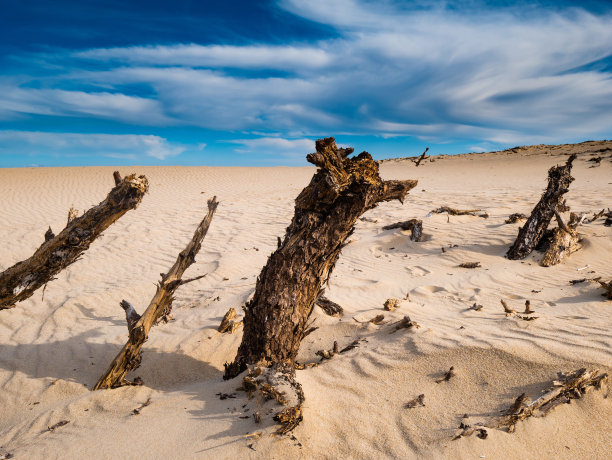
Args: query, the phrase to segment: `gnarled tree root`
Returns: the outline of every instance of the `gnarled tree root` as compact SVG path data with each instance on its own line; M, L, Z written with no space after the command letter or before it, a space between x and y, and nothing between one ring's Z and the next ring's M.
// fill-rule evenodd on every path
M162 278L157 287L156 292L144 314L136 319L137 314L127 302L122 302L122 306L126 311L126 316L128 324L129 339L121 351L113 361L108 369L95 385L93 390L115 388L129 383L125 378L128 372L139 367L141 360L141 349L148 336L151 327L171 312L173 297L174 293L178 287L189 282L202 278L202 276L182 281L182 276L186 269L195 262L195 258L201 247L202 242L208 230L218 204L214 196L208 203L208 212L197 228L191 240L184 250L180 252L174 264L166 274L162 274Z
M76 217L76 211L71 208L66 226L56 237L50 228L45 235L45 241L29 259L17 263L0 274L0 310L14 307L15 304L28 298L38 289L53 279L62 270L76 261L89 247L92 242L106 229L128 211L137 207L148 190L148 182L145 176L130 175L118 181L116 185L109 193L105 200L87 211L80 217Z

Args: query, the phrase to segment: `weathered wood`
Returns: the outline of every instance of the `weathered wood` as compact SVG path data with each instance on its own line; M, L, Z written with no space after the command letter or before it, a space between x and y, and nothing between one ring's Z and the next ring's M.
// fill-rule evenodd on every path
M409 220L395 223L383 227L383 230L389 230L393 229L400 228L405 231L411 231L410 239L413 241L418 242L422 241L423 231L422 220L414 219Z
M29 259L17 263L0 274L0 310L14 307L16 303L27 299L38 289L50 281L62 270L76 261L89 247L92 242L107 228L116 221L128 211L137 207L148 190L148 182L145 176L130 175L122 179L110 192L104 201L90 209L79 218L73 211L69 214L67 226L55 237L50 227L45 236L45 241Z
M515 223L521 220L527 219L529 217L522 213L512 213L505 221L506 224L510 224Z
M191 240L184 250L180 252L174 264L166 274L162 274L161 281L157 286L156 292L144 314L129 329L129 339L123 348L111 364L107 371L100 378L93 388L95 390L118 387L130 383L126 381L125 377L128 372L138 367L141 361L141 349L148 336L151 327L163 317L168 315L171 311L174 293L178 287L189 282L202 278L202 276L182 281L182 276L186 269L195 262L195 258L199 251L203 240L208 230L218 204L215 196L208 201L208 212L197 228ZM126 317L129 311L126 307Z
M383 181L379 175L378 165L366 151L351 159L352 148L338 149L333 137L316 141L316 152L308 155L307 160L319 168L310 183L297 197L294 216L280 247L270 256L257 281L253 299L245 305L244 336L233 364L226 364L225 378L233 378L245 369L248 364L263 363L294 362L304 333L307 320L312 311L314 304L331 273L348 236L353 232L356 221L364 212L374 207L380 202L398 199L402 201L410 189L416 186L416 180L399 180Z
M436 213L438 214L443 213L447 213L454 216L461 215L469 215L473 216L484 217L485 214L479 215L475 213L481 212L481 209L473 209L465 210L457 209L446 206L442 206L442 207L432 210L431 213Z
M491 421L472 426L467 421L467 414L460 426L461 432L456 435L454 439L469 436L476 432L487 431L483 428L504 429L513 432L517 423L531 416L545 416L555 407L563 403L567 403L573 399L578 399L592 388L600 389L608 378L608 374L597 370L589 371L583 368L566 375L562 374L560 380L553 381L553 385L534 401L530 402L525 393L517 397L509 409L500 417L496 417Z
M552 238L544 255L540 263L541 266L547 267L558 264L572 253L581 248L579 235L576 229L584 219L571 212L570 220L566 226L563 220L559 213L555 210L555 215L558 222L558 227L554 229Z
M223 333L228 333L232 334L238 327L243 321L236 321L235 319L237 316L236 310L234 308L230 308L227 313L223 317L219 327L218 328L218 332Z
M430 147L426 147L425 151L418 157L414 160L416 168L417 167L418 167L423 160L429 158L426 154L428 152L429 148Z
M569 186L574 179L571 174L572 163L576 157L575 153L568 158L566 165L552 167L548 172L548 185L541 198L534 208L530 216L523 227L519 231L517 238L506 254L507 258L513 260L523 259L529 255L538 244L544 235L553 216L556 211L561 212L562 196L569 191Z
M316 304L328 315L334 317L341 317L344 311L342 307L338 304L323 296L321 296L316 300Z
M612 280L609 282L604 282L601 277L597 277L592 280L598 283L604 288L605 292L603 295L609 300L612 300Z

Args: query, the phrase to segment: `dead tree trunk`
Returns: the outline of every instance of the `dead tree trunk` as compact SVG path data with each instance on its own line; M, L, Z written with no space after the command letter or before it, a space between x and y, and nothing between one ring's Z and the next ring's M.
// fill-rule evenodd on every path
M90 209L82 217L76 217L76 211L71 209L68 218L68 223L59 235L55 236L50 228L45 235L45 241L29 259L16 264L0 274L0 310L11 308L18 302L29 298L36 290L50 281L63 269L75 262L100 234L129 210L137 208L148 188L148 182L145 176L130 175L119 181L115 187L111 190L106 199L96 206Z
M397 199L402 201L409 190L416 186L417 181L384 181L380 178L377 164L366 151L353 158L348 158L354 149L337 149L334 138L327 138L316 141L316 153L307 155L307 160L319 168L310 183L297 197L294 216L280 247L270 256L257 281L253 299L245 305L244 335L234 362L226 365L225 378L233 378L245 369L248 364L265 363L293 362L304 334L307 320L322 289L329 277L348 236L353 232L356 220L366 211L376 206L379 202Z
M570 184L574 179L571 175L572 162L576 157L575 153L570 156L565 165L552 167L548 173L548 185L540 200L534 208L530 216L523 227L519 231L519 233L514 243L508 251L506 255L509 259L514 260L523 259L529 255L538 244L544 235L549 224L554 215L555 211L559 211L559 208L563 195L568 192Z
M207 232L218 204L214 196L208 203L208 212L197 228L191 240L184 250L180 252L174 264L167 274L162 274L162 281L158 284L156 292L144 314L140 318L128 302L123 301L122 306L126 312L126 317L128 325L129 339L121 351L113 361L109 368L96 384L92 390L114 388L130 383L125 380L126 373L140 366L141 360L141 349L148 336L151 327L164 317L170 314L174 293L178 287L189 282L202 278L202 276L182 281L182 275L189 266L195 262L195 258L201 247L201 243Z

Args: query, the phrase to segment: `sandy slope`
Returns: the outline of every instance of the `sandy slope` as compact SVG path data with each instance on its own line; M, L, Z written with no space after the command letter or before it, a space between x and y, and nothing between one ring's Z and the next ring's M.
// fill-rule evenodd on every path
M338 458L606 458L611 444L612 400L608 391L589 393L583 400L556 408L548 417L524 421L513 434L489 430L489 439L468 438L451 442L464 412L476 421L508 407L522 391L535 398L561 371L586 366L612 370L612 307L593 284L568 285L569 280L597 274L611 279L612 230L600 220L583 226L584 248L559 267L541 268L536 254L521 262L503 258L520 225L503 224L512 212L528 213L544 188L547 168L565 161L568 150L580 151L567 203L576 211L593 211L612 206L612 161L606 157L597 168L585 160L597 155L611 156L612 142L553 147L539 147L487 154L440 157L417 168L409 161L386 161L380 169L385 178L411 178L420 180L404 204L386 203L366 214L372 221L360 221L330 280L327 295L346 309L343 319L330 318L316 308L313 316L320 328L304 340L299 360L315 361L315 350L364 338L360 347L317 367L297 372L306 393L305 419L290 438L270 437L271 429L239 417L254 411L241 392L236 399L220 400L216 393L231 393L239 383L221 381L223 363L232 359L241 335L218 335L215 330L228 307L239 308L253 291L255 279L292 216L293 199L308 182L314 168L226 168L136 167L120 172L146 174L150 181L150 193L136 211L131 211L105 232L82 258L48 285L43 300L40 292L11 311L0 311L0 455L10 451L17 458ZM48 224L59 231L72 204L81 211L102 200L112 185L112 168L0 169L0 271L29 256L41 242ZM205 200L215 193L221 202L197 261L185 276L209 275L178 290L173 322L153 329L138 372L146 385L92 393L88 390L116 354L128 334L119 301L126 297L142 312L154 292L154 283L185 245L205 211ZM359 324L351 318L366 320L381 312L385 299L404 296L411 297L385 319L396 320L408 313L423 328L390 334L390 325ZM412 243L404 231L381 231L382 225L415 217L423 219L426 242ZM503 297L518 310L528 298L540 318L532 323L506 318L498 301ZM487 210L490 218L433 216L429 211L443 205ZM426 407L405 409L405 402L424 392ZM452 365L458 377L439 385L434 382ZM456 267L460 262L479 260L483 268L471 270ZM71 423L50 433L46 427L64 419ZM152 403L136 416L131 412L150 397ZM474 301L485 306L479 313L468 309ZM260 439L243 437L262 430Z

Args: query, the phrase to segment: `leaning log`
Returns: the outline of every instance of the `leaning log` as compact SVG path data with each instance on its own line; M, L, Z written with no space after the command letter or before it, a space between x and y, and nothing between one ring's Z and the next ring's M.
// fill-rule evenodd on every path
M529 255L538 244L544 235L551 220L554 216L555 211L561 212L562 196L569 191L569 186L574 179L571 174L572 163L577 156L573 153L568 159L565 165L552 167L548 172L548 185L541 198L534 208L530 216L523 227L519 231L517 238L506 254L507 258L513 260L523 259Z
M110 192L104 201L90 209L80 217L76 217L76 212L71 209L66 226L56 237L50 228L45 235L45 241L29 259L17 263L0 274L0 310L14 307L15 304L28 298L38 289L50 281L62 270L76 261L89 247L92 242L107 228L116 221L128 211L137 207L148 190L148 182L145 176L131 175L121 179L118 183Z
M383 227L383 230L389 230L399 228L405 231L411 231L410 239L413 241L418 242L422 241L423 231L422 220L414 219L409 219L411 220L394 223Z
M95 385L92 390L114 388L131 384L125 378L128 372L139 367L141 360L141 349L148 336L151 327L163 318L168 316L171 311L174 293L178 287L189 282L202 278L202 276L182 281L182 276L186 269L195 262L195 258L201 247L202 242L208 230L218 204L214 196L208 203L208 212L197 228L191 240L184 250L180 252L174 264L166 274L162 274L161 282L157 286L156 292L144 314L135 321L129 319L138 313L129 311L128 302L122 302L122 306L126 311L129 339L121 351L113 361L108 369Z
M310 183L296 199L294 216L280 247L270 256L257 281L254 296L244 307L244 335L234 362L226 365L225 378L233 378L246 369L248 364L289 362L293 364L305 332L307 321L320 294L331 273L348 236L353 232L356 221L363 213L383 201L398 200L402 201L410 189L417 185L417 180L399 180L383 181L380 177L377 164L366 151L351 159L352 148L337 148L334 137L316 140L316 152L308 155L307 160L319 168Z

